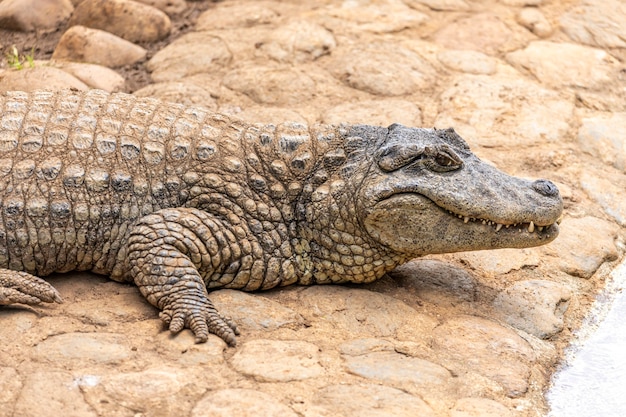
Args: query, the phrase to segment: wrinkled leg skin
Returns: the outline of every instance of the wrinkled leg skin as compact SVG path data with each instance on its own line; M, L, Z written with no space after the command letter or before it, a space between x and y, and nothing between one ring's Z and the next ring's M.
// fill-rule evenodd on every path
M49 283L42 279L25 272L4 269L0 269L0 305L7 305L17 303L29 305L36 305L45 302L50 303L54 302L58 303L62 303L61 296Z
M205 276L211 276L213 269L206 246L224 226L203 211L188 208L164 209L144 217L135 225L129 237L127 258L129 274L149 302L161 310L160 317L169 327L171 333L177 333L186 328L190 328L194 334L196 343L206 342L210 333L217 335L231 346L236 346L236 335L240 334L232 321L218 312L209 298L205 283L198 270L202 269Z

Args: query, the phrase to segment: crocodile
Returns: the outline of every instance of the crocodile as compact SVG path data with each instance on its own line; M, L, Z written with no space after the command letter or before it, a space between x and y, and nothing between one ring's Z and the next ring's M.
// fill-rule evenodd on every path
M156 99L94 90L83 92L66 90L59 92L10 92L0 95L0 305L63 302L59 293L42 278L54 272L91 271L121 282L134 282L149 302L160 310L160 317L174 334L189 327L198 343L205 342L212 332L234 347L239 331L231 319L220 314L209 299L209 292L217 287L253 291L295 284L370 283L397 266L419 256L470 250L531 247L548 243L557 237L563 204L557 187L547 179L529 180L510 176L481 161L453 129L410 128L396 123L388 127L361 125L252 124L198 107L162 102Z

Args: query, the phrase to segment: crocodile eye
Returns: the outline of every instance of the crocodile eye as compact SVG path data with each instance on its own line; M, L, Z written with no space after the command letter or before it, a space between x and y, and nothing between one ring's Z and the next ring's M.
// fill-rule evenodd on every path
M458 169L463 165L463 161L448 147L444 145L436 150L431 157L430 163L427 164L430 169L436 172L445 172L452 171Z

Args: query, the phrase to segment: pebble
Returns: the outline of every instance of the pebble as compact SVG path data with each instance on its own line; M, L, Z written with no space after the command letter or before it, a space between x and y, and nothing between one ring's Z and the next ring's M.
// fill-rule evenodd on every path
M593 0L584 0L573 7L566 13L561 16L560 22L562 30L574 41L593 46L609 48L626 48L626 27L623 23L626 19L626 9L622 0L605 0L600 3Z
M514 283L498 294L494 301L494 305L500 318L511 326L542 339L547 339L562 331L564 316L569 306L572 295L570 290L558 283L544 280L529 280Z
M578 141L581 149L595 157L599 158L605 163L611 165L620 170L626 173L626 112L613 112L611 113L596 113L582 118L578 133Z
M500 403L487 398L475 398L468 397L464 398L460 398L451 409L449 417L513 417L512 413L507 407Z
M396 99L385 99L381 100L364 100L357 102L347 102L330 108L323 113L321 117L322 123L335 124L346 123L388 126L394 123L400 123L409 126L420 126L422 123L421 111L418 105L406 100Z
M69 18L72 13L74 8L70 0L5 0L0 2L0 28L4 28L17 31L28 32L39 30L53 29L57 27L64 21Z
M544 38L549 37L553 33L553 29L550 23L539 9L532 7L525 7L518 12L517 19L518 23L525 27L539 37Z
M125 91L126 80L116 72L103 66L94 64L69 62L55 61L50 61L50 65L60 69L74 76L91 88L99 89L111 92Z
M240 373L251 376L261 382L283 382L298 381L324 375L324 368L320 365L319 352L320 348L311 343L303 341L287 341L256 339L245 342L231 359L232 366Z
M80 25L96 29L104 30L131 42L152 42L164 39L171 31L171 21L165 13L153 7L130 0L85 0L77 6L68 24L69 26Z
M450 318L433 331L432 347L445 353L449 359L446 368L453 371L458 375L462 374L468 368L500 384L508 397L515 398L524 394L528 389L528 379L530 375L530 369L529 364L535 360L536 356L530 345L515 332L490 320L478 317L464 315Z
M130 65L142 60L146 57L147 51L141 47L103 30L93 29L78 25L71 27L64 33L56 47L52 56L53 59L69 61L84 62L101 65L106 67L113 68Z
M46 90L57 90L69 88L74 88L80 90L86 90L90 88L77 78L67 72L57 68L45 66L38 66L36 64L34 68L28 68L18 71L6 71L0 74L0 92L15 90L23 91Z
M587 279L593 275L603 263L617 259L618 253L614 242L617 236L619 226L597 217L588 216L580 218L565 217L560 226L560 237L542 250L546 253L556 258L556 265L562 271L574 276ZM585 241L585 245L581 246L579 242Z
M411 395L403 391L381 385L365 384L357 385L330 385L318 391L316 403L328 413L321 415L334 416L340 415L344 417L386 417L390 416L399 417L436 417L435 413L427 403L417 396Z
M297 417L298 415L287 406L279 402L275 397L257 390L247 389L221 389L223 390L210 391L196 404L191 413L191 417L230 417L234 416L241 417Z
M221 38L202 32L192 32L182 36L159 51L147 62L146 67L152 74L152 79L156 82L178 81L182 78L200 73L208 73L223 70L232 59L232 55L228 47Z
M537 78L541 83L555 87L581 87L587 89L599 88L613 81L619 72L621 67L617 59L602 50L581 45L546 41L537 41L530 43L525 49L506 54L506 60L521 71L527 70Z
M330 54L336 46L336 42L332 33L318 24L306 21L293 21L276 29L271 31L268 38L260 42L259 49L265 53L271 58L279 62L285 62L300 63L315 60L324 55Z
M459 299L466 301L474 301L477 288L476 279L464 269L460 268L449 263L431 259L414 260L398 267L390 273L394 280L399 283L402 287L414 290L419 298L431 302L437 303L442 301L442 298L448 297Z
M542 87L534 82L506 75L496 75L492 76L468 74L457 76L440 96L440 110L434 124L441 128L451 126L472 144L489 147L498 146L506 146L516 148L560 141L569 131L574 119L574 106L573 97L564 96L556 92Z
M415 93L416 91L429 88L435 80L435 71L427 61L411 50L400 47L391 49L382 44L367 44L344 49L338 49L326 67L335 77L349 86L375 95L388 96L397 96ZM397 77L392 74L403 74L403 77Z
M438 60L444 65L450 69L461 72L472 74L483 74L487 75L494 74L497 68L497 61L496 59L477 51L465 50L443 50L437 54Z

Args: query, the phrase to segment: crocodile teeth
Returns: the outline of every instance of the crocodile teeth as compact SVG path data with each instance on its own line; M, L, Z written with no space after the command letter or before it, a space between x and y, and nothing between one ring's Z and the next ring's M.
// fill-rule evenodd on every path
M534 232L535 226L533 222L531 221L528 228L528 232L530 233Z
M544 227L543 226L539 226L538 229L540 232L543 231Z
M496 232L498 232L503 226L503 224L498 223L496 227Z
M464 223L468 224L467 223L469 222L469 218L470 217L466 216L464 218Z

